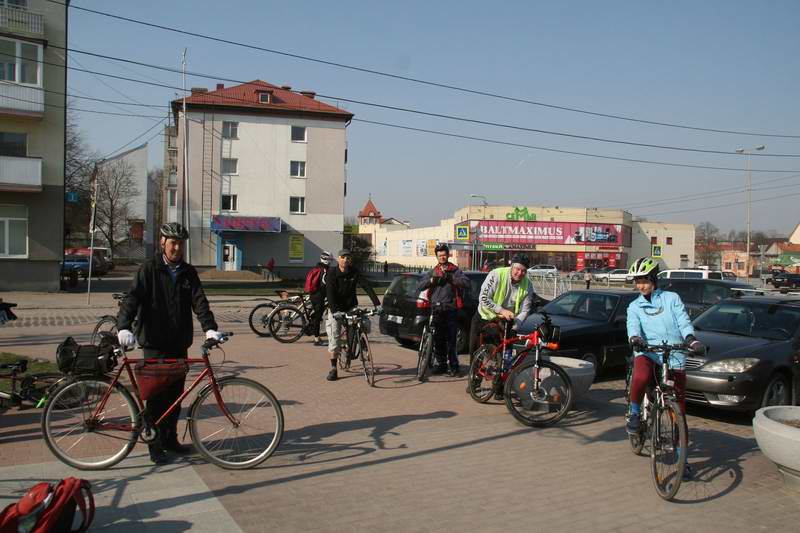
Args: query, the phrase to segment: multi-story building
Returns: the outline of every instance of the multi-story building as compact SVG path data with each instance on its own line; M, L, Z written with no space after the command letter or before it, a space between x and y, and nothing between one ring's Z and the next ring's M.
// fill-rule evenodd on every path
M58 290L60 268L64 247L64 183L66 103L66 77L67 5L38 0L0 0L0 290ZM50 42L60 48L49 47Z
M287 86L280 87L258 80L229 88L219 83L214 91L195 88L186 100L186 128L184 124L183 99L172 102L177 134L167 137L165 161L176 177L167 181L165 220L188 222L190 230L189 260L197 266L215 266L220 270L254 269L274 258L279 276L296 277L316 262L322 250L336 251L342 244L344 197L346 190L346 127L354 115L348 112L316 100L314 92L294 92ZM188 189L184 184L184 136L187 132Z

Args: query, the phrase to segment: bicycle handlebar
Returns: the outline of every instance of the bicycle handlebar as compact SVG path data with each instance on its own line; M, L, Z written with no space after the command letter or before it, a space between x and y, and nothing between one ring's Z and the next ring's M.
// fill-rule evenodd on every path
M642 351L662 353L670 351L691 351L686 343L674 344L663 343L659 345L652 345L646 344L638 348Z
M218 346L223 343L228 341L228 338L233 336L235 334L232 332L220 332L221 338L220 340L212 339L207 339L202 345L204 349L210 349Z

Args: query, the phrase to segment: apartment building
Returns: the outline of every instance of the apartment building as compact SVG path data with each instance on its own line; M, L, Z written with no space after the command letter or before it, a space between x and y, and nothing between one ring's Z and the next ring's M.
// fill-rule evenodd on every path
M64 246L64 148L66 108L66 51L48 45L65 46L67 41L67 6L41 0L0 0L0 290L58 290L60 267Z
M278 86L259 80L251 82L227 88L219 83L213 91L195 88L186 100L186 117L183 111L183 99L171 102L176 125L167 131L165 166L168 174L164 220L188 223L190 231L189 258L192 264L226 270L258 269L273 258L280 276L297 278L316 262L322 250L336 251L342 244L344 198L346 191L346 128L353 114L317 100L313 91L295 92L288 86ZM184 185L184 140L188 148L186 152L188 187Z

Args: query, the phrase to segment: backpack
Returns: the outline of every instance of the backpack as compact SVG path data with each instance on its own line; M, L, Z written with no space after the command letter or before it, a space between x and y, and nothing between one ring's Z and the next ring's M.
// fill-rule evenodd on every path
M315 267L307 274L304 287L304 292L308 294L313 294L317 292L320 288L323 276L323 267Z
M44 482L35 485L17 502L6 507L0 514L0 533L15 533L19 532L40 533L82 532L88 529L94 518L95 506L90 484L87 480L68 477L54 485ZM80 508L82 519L78 529L72 529L77 507Z

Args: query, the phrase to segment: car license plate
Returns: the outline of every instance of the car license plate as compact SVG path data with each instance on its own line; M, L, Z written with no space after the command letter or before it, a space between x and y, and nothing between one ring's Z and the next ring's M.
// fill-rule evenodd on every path
M398 324L402 324L403 318L400 316L392 315L388 315L387 318L388 321L393 322Z

